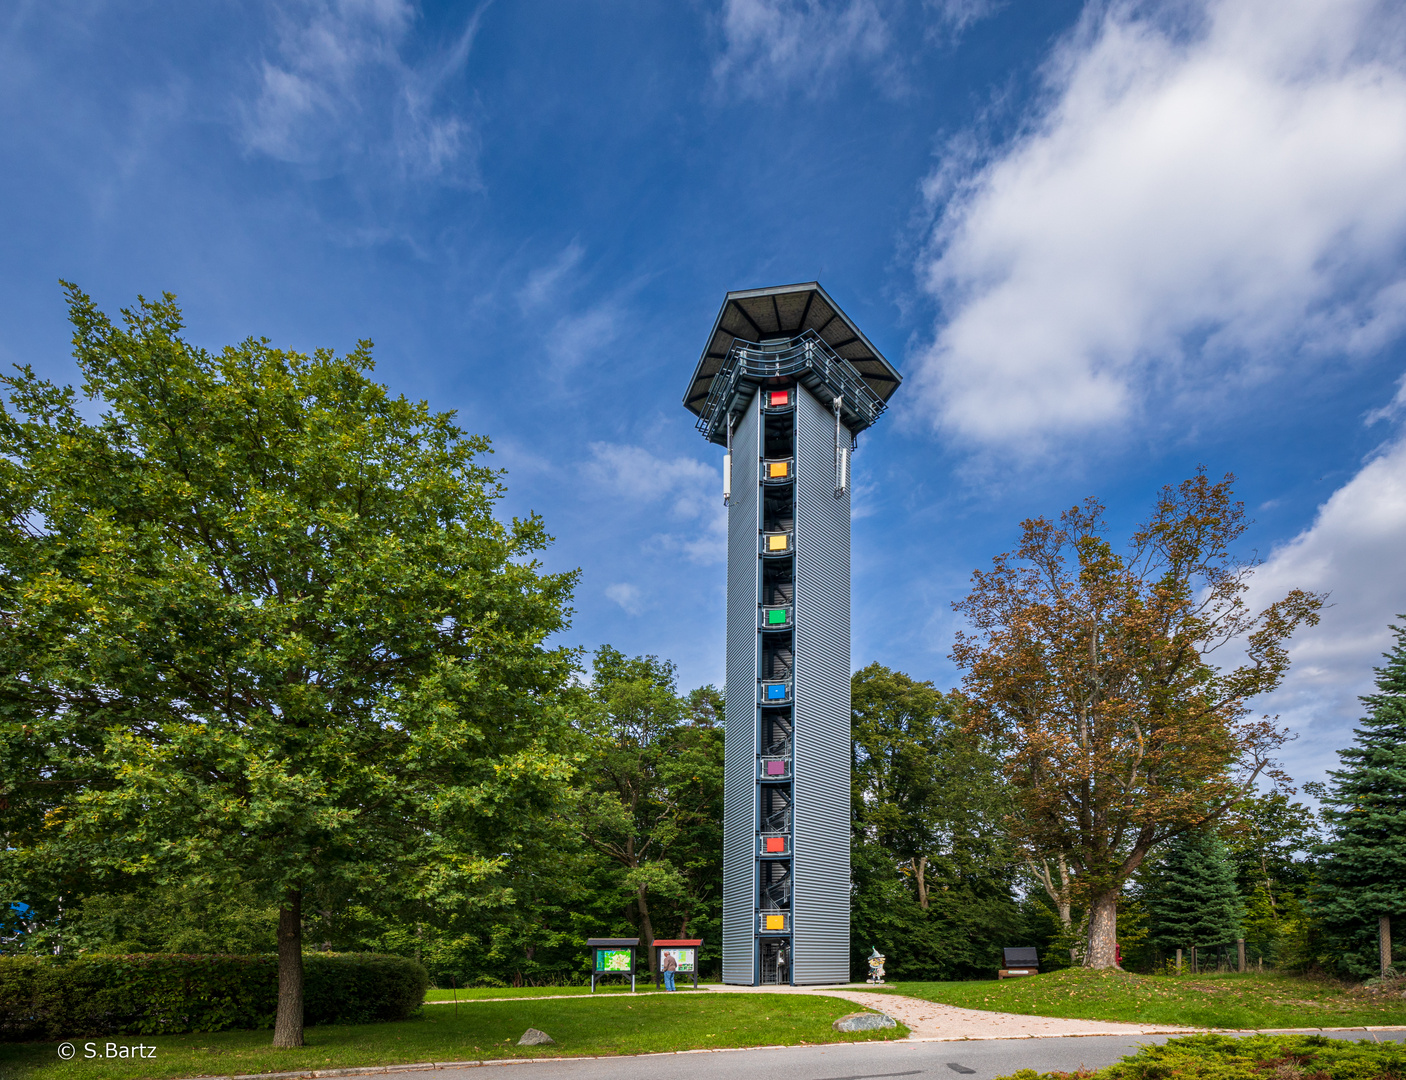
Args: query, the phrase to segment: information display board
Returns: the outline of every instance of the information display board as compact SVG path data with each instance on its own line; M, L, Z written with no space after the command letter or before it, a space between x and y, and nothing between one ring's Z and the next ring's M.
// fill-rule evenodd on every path
M636 954L639 944L639 938L589 938L586 945L592 950L593 960L591 971L591 988L593 993L597 982L608 976L626 977L630 980L631 990L635 989Z
M656 939L653 943L655 954L654 973L657 986L669 960L672 960L672 969L676 975L690 977L696 989L699 977L699 950L703 943L702 939Z
M629 973L632 969L633 950L629 948L619 948L615 949L597 948L595 952L595 968L596 972Z
M661 969L664 957L672 955L677 965L676 971L680 973L692 973L696 966L696 948L666 948L661 951Z

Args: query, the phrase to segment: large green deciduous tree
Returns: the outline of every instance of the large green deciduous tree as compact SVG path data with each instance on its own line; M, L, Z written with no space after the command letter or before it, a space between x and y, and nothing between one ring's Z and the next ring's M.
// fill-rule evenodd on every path
M27 368L3 379L10 403L0 416L0 586L6 878L57 883L96 868L160 884L233 885L278 908L279 995L274 1044L302 1045L302 911L305 896L331 892L377 906L415 895L458 904L483 887L524 832L552 805L572 765L561 752L566 720L558 695L574 668L574 654L543 645L565 623L574 574L544 574L532 556L549 541L540 519L497 520L503 476L481 462L489 443L459 431L449 415L392 395L372 380L369 342L343 357L282 351L254 338L213 354L187 343L175 298L137 304L118 327L70 285L74 347L90 409L73 390L40 380Z
M852 676L852 799L854 875L852 945L854 968L862 972L869 947L879 947L889 959L889 970L903 978L972 977L990 972L1001 943L1014 944L1021 918L1012 894L1016 860L1004 833L1004 818L1010 807L998 757L976 736L962 730L952 699L927 683L874 662Z
M852 676L852 810L856 832L892 853L912 880L920 908L929 908L928 869L949 877L970 873L977 865L1007 877L1013 857L1001 829L1008 806L998 758L956 722L953 702L928 682L920 682L875 662Z
M1342 768L1332 772L1323 800L1330 837L1321 849L1316 907L1341 968L1358 977L1376 974L1383 968L1392 966L1391 933L1393 920L1400 929L1406 914L1406 625L1392 627L1396 638L1383 666L1377 668L1376 693L1361 698L1369 711L1355 731L1355 745L1339 752Z
M1102 506L1091 500L1066 512L1058 523L1027 519L1018 551L997 557L991 570L975 572L972 592L954 607L968 618L972 631L958 634L952 657L963 667L970 725L1003 749L1016 809L1008 820L1013 838L1036 865L1068 867L1069 889L1051 888L1053 900L1066 903L1073 889L1088 902L1089 934L1084 963L1095 968L1116 965L1116 907L1121 890L1152 849L1178 834L1214 821L1246 794L1254 778L1273 766L1269 756L1283 739L1268 720L1249 720L1247 701L1278 686L1289 664L1285 643L1297 626L1316 621L1321 598L1297 589L1255 614L1243 602L1253 565L1238 561L1230 550L1245 529L1242 505L1232 499L1231 476L1215 484L1201 472L1176 488L1164 488L1151 515L1120 555L1107 538ZM1215 662L1217 650L1244 647L1244 662L1225 668Z
M723 737L721 697L715 689L703 687L684 698L677 694L675 665L652 656L628 657L606 644L594 653L592 681L585 691L578 722L584 750L575 821L584 842L616 864L620 879L633 896L633 919L654 968L655 902L665 899L680 918L678 936L687 936L692 917L720 901Z

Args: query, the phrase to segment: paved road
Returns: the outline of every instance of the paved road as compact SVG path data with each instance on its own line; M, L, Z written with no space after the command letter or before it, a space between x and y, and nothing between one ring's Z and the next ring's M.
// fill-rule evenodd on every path
M442 1070L443 1080L486 1080L484 1069L503 1069L501 1080L765 1080L988 1080L1022 1069L1074 1071L1083 1066L1094 1069L1109 1065L1146 1043L1164 1043L1166 1035L1135 1039L1113 1036L926 1042L863 1043L556 1061L498 1063L481 1067ZM1358 1032L1333 1032L1334 1038L1371 1038L1402 1042L1406 1032Z

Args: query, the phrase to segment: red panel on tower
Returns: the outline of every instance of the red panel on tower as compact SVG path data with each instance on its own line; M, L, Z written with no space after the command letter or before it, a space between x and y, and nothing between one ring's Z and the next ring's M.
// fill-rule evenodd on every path
M770 407L784 406L788 404L789 396L789 391L774 391L770 393Z

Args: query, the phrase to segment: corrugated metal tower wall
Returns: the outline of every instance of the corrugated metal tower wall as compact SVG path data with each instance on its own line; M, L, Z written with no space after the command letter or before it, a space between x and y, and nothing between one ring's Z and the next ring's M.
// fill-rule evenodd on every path
M850 768L851 762L850 493L835 497L835 415L803 387L796 388L795 663L793 974L796 984L849 982L850 975ZM842 428L841 437L848 443L850 433Z
M723 859L723 979L733 984L835 984L849 981L851 858L850 456L856 436L878 422L903 378L816 281L728 292L683 398L708 442L729 446L726 729Z
M758 546L761 507L760 472L760 395L754 393L737 425L733 438L733 493L728 513L726 705L724 778L723 895L723 982L750 985L755 981L756 837L757 716L759 563Z

